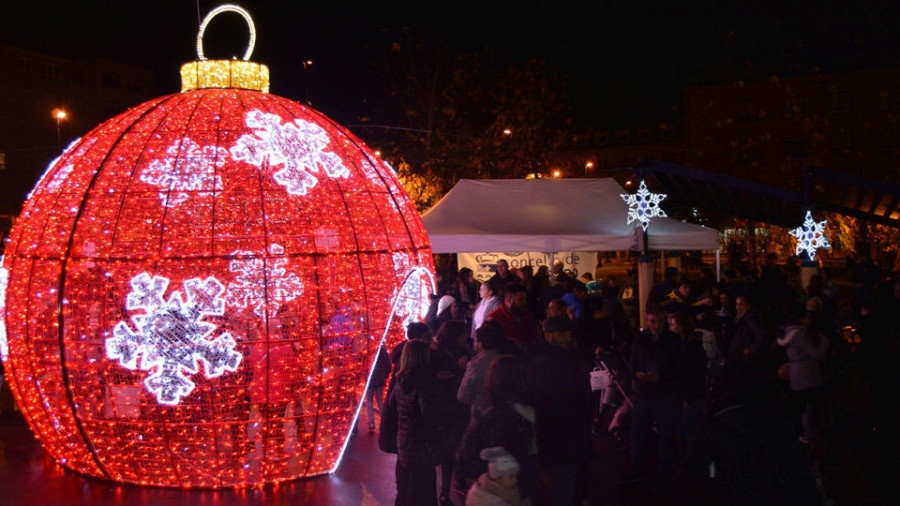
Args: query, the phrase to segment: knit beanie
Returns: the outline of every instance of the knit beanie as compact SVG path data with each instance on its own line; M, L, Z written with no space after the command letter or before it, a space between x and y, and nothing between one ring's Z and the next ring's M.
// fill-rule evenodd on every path
M447 295L443 295L438 302L437 315L441 315L446 309L450 307L455 300L453 296Z
M502 447L495 447L493 448L485 448L480 453L480 458L488 462L488 473L491 479L496 479L516 474L519 472L519 465L515 458Z

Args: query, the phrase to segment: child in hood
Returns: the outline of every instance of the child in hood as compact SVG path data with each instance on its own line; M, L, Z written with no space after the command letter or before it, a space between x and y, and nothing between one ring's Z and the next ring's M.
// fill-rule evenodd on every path
M481 460L488 461L488 472L482 474L466 495L466 506L520 506L522 502L517 484L519 465L515 458L502 447L484 448L480 453Z

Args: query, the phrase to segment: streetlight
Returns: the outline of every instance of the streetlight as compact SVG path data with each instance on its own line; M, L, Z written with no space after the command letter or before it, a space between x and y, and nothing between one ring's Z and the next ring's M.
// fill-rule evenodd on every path
M585 177L587 177L588 173L588 171L594 167L594 163L591 161L587 161L585 165Z
M61 121L67 117L67 114L65 110L57 108L52 111L52 117L56 119L57 129L57 136L58 144L62 143L61 142Z
M503 130L503 134L506 135L511 135L512 132L511 129L507 128Z
M302 62L302 66L304 70L305 84L305 101L306 105L311 106L309 98L309 71L313 64L313 60L306 60Z
M554 178L558 178L561 177L561 171L558 169L554 169L552 173L552 174Z

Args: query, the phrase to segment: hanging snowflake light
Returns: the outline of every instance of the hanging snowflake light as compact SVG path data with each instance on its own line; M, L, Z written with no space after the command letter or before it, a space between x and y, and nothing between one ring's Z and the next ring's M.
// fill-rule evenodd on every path
M643 179L636 194L620 194L629 207L627 220L626 224L630 224L634 221L639 221L644 231L646 231L651 218L658 217L666 217L665 212L659 207L659 203L666 198L666 194L654 194L649 192Z
M805 251L808 256L810 261L814 261L817 250L821 248L830 249L830 244L828 238L825 234L825 230L827 223L827 219L817 223L812 216L811 211L807 211L804 223L802 226L788 232L797 239L796 251L795 254L799 255Z
M27 200L0 260L0 356L17 404L49 454L61 464L80 473L135 484L178 487L251 486L332 472L340 461L381 345L391 347L404 338L404 324L423 319L434 287L432 254L423 224L394 171L356 137L320 113L298 103L268 93L268 69L248 60L206 60L202 55L202 33L215 13L234 11L251 20L238 6L224 6L207 15L198 38L200 60L182 66L182 92L152 100L105 122L70 145L46 170Z

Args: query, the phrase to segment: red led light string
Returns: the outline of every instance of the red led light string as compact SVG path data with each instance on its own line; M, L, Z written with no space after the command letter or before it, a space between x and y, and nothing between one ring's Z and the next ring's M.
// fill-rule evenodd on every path
M353 240L355 244L355 249L358 253L363 251L359 241L359 234L356 228L356 225L353 219L353 214L347 202L346 193L343 189L340 180L333 183L338 187L339 191L340 199L343 205L343 208L348 218L350 229L353 235ZM370 364L370 351L371 346L368 344L369 314L368 299L365 282L360 284L363 296L363 301L365 301L364 308L366 316L366 327L362 331L362 339L365 346L365 364ZM361 254L355 256L358 269L358 275L360 280L365 280L365 273L361 261ZM359 413L358 406L350 420L347 433L348 438L351 430L352 431ZM286 106L282 106L288 116L296 116ZM359 404L363 403L365 392L361 391ZM366 177L362 170L356 167L356 172L361 173L362 177ZM323 366L322 362L323 358L319 359L319 369L322 370ZM324 341L320 327L320 343ZM344 154L341 159L349 158ZM371 363L374 367L374 360ZM363 385L363 390L367 387ZM356 334L361 333L357 330ZM321 343L319 348L322 349ZM320 357L324 357L323 353ZM368 370L368 366L364 369ZM328 449L323 450L328 452ZM321 404L321 395L320 402Z
M85 202L93 187L101 171L97 169L91 178L77 211L73 217L66 246L61 258L59 281L57 289L57 324L58 328L61 377L66 396L75 426L81 436L100 471L106 478L111 479L110 474L97 453L97 449L88 437L77 410L71 387L68 369L68 356L65 337L65 324L63 308L63 300L66 293L66 282L68 275L67 267L72 251L74 238L84 207ZM130 125L117 139L108 152L111 153L115 148L116 144L122 140L129 130ZM153 108L147 108L131 126L135 124ZM56 195L58 199L65 192L61 192ZM63 160L61 159L57 163L58 168ZM103 167L103 161L99 166Z
M103 159L98 165L98 169L91 180L85 193L85 201L90 195L93 187L110 157L125 138L141 121L161 107L166 107L168 103L180 98L177 103L181 103L187 98L177 95L169 95L156 102L153 106L146 109L140 114L138 118L132 121L124 127L124 131L119 132L114 143L109 146ZM147 146L145 143L132 168L128 183L119 202L119 211L116 215L116 221L113 228L113 235L110 244L114 244L119 227L118 218L124 214L123 210L131 185L135 179L135 175L146 152ZM84 209L84 201L83 201L72 227L72 234L69 240L67 251L71 252L73 242L78 222ZM104 474L111 479L109 471L101 462L95 446L91 444L91 452ZM177 483L181 483L170 449L166 452ZM168 448L168 432L165 420L163 420L162 432ZM104 368L103 373L112 396L112 383L107 376L108 369ZM166 118L162 117L154 129L154 133L158 132ZM84 439L89 442L94 440L86 436L80 422L79 423ZM74 404L70 390L68 387L70 402ZM61 285L65 283L66 276L61 276ZM61 329L61 342L63 342ZM158 263L158 256L156 262Z

